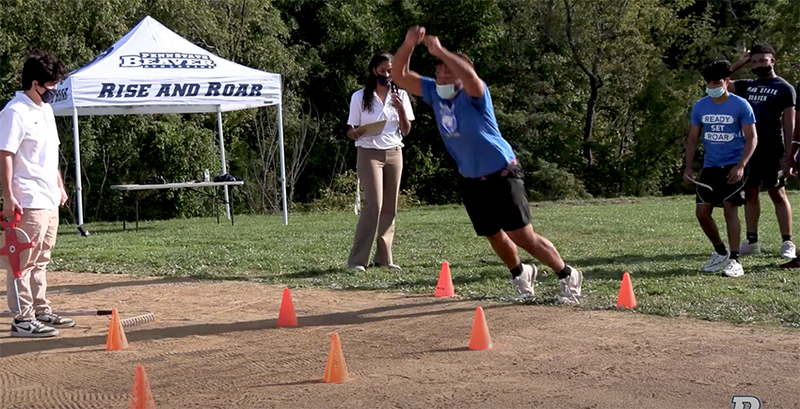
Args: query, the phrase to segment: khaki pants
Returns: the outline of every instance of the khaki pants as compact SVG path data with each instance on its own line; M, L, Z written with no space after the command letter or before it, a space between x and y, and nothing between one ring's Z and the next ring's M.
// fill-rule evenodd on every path
M368 266L373 241L375 240L377 227L377 247L374 259L374 263L385 266L393 263L392 254L392 244L394 235L398 196L403 164L402 155L402 149L398 147L387 150L366 149L358 147L357 173L364 190L364 204L357 227L353 247L348 261L350 265Z
M22 275L16 281L20 293L15 293L14 282L15 278L12 272L7 271L7 295L9 311L17 311L17 294L21 310L15 318L19 320L28 320L34 318L36 313L51 313L50 301L46 298L46 268L50 261L52 251L56 242L59 219L58 209L49 210L31 209L24 209L18 227L26 232L35 246L31 250L31 258L27 266L22 269Z

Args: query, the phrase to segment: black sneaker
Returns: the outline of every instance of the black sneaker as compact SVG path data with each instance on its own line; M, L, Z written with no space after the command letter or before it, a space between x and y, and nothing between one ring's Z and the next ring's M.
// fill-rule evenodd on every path
M42 323L54 328L67 328L75 326L75 321L69 318L65 318L52 313L42 313L40 314L36 314L36 319Z
M55 328L49 327L36 320L26 321L19 321L15 319L11 325L11 337L36 338L54 337L59 333Z

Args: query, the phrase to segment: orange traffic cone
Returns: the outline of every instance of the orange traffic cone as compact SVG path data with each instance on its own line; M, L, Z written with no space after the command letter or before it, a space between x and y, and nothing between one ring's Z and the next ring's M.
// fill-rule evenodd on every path
M144 368L142 365L138 365L136 371L134 381L132 394L130 402L129 409L156 409L155 403L146 373Z
M492 341L489 332L483 309L479 306L476 310L471 337L469 345L469 349L474 350L489 350L493 348Z
M440 272L440 276L435 290L434 297L451 297L456 296L451 276L449 264L447 261L444 261Z
M623 276L622 284L619 291L618 300L616 306L618 308L635 308L637 304L630 278L629 273L625 272Z
M343 354L341 345L338 333L333 333L330 349L325 371L323 377L323 382L328 383L343 383L350 382L352 379L349 374Z
M112 311L110 324L107 338L106 351L127 349L129 347L128 342L117 312L116 308L113 308Z
M297 326L298 324L289 289L287 287L283 292L283 296L280 309L279 316L277 322L277 327L284 327Z

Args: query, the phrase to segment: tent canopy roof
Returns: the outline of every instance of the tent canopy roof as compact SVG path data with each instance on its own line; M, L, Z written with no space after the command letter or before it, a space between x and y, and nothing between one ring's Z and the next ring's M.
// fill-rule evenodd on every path
M57 96L52 105L56 115L71 115L74 107L80 115L100 115L178 113L222 112L281 104L281 75L253 69L219 57L194 44L167 28L148 15L122 38L89 63L70 74L58 87Z

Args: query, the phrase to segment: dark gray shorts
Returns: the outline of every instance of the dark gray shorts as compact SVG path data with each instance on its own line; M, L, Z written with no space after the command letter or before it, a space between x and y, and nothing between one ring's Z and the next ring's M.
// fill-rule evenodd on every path
M696 186L696 203L701 204L711 204L715 207L724 207L722 202L729 202L737 206L741 206L745 204L747 198L745 188L748 181L750 171L749 166L745 166L742 180L733 184L728 184L728 174L736 165L734 164L721 167L713 167L703 168L700 177L699 182L711 186L712 190L699 185Z
M491 236L503 231L515 231L531 223L531 216L526 191L524 186L522 169L515 160L505 168L493 174L480 178L465 178L462 187L462 197L477 236Z

